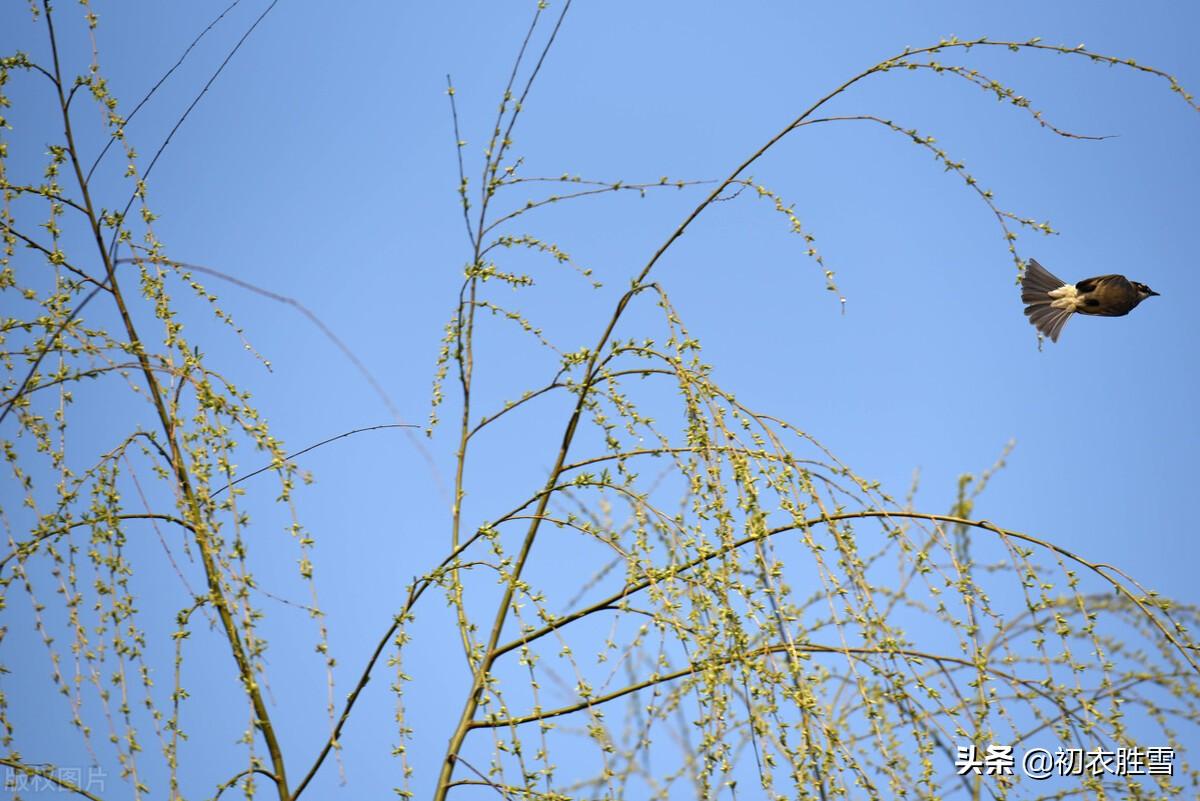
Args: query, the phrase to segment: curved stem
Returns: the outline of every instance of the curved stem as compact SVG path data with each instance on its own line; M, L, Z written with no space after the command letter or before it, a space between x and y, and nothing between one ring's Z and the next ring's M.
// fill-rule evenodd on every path
M828 514L769 529L761 533L744 537L703 556L657 571L653 575L628 584L619 591L585 608L524 634L519 638L496 648L497 657L549 634L596 611L611 607L629 596L649 587L655 582L674 577L731 551L785 532L840 521L859 519L908 519L967 526L990 531L1002 537L1024 541L1054 552L1096 573L1142 612L1199 674L1200 667L1191 651L1196 646L1182 642L1168 629L1142 600L1134 596L1125 585L1113 579L1107 571L1116 573L1145 593L1134 581L1108 564L1093 562L1053 543L1027 534L1001 528L985 520L974 520L948 515L902 511L865 510L863 511Z
M183 519L170 515L154 513L132 513L100 518L86 518L69 525L44 532L25 542L21 543L15 548L0 559L0 572L13 559L26 555L30 548L46 539L63 534L76 528L114 520L136 520L141 519L158 520L173 523L195 533L195 527Z
M235 786L237 782L246 777L254 774L263 775L277 783L277 778L270 772L260 768L250 768L240 772L228 780L218 787L217 791L213 797L212 801L217 801L225 791Z
M472 722L471 729L508 727L546 720L597 706L653 686L688 676L717 665L721 665L770 654L798 652L820 654L839 654L847 656L903 656L913 659L923 659L975 669L979 667L971 660L961 657L942 655L908 649L891 649L819 645L811 643L779 643L754 649L743 654L732 654L691 664L679 670L656 675L603 695L547 711L515 717ZM1048 693L1038 682L1021 678L1005 672L988 668L984 672L1013 684L1024 686L1044 696Z

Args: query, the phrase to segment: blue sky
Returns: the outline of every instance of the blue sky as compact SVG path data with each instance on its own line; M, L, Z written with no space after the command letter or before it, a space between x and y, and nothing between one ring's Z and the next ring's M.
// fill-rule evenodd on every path
M958 475L988 468L1011 439L1016 447L977 505L977 515L1122 568L1146 585L1193 604L1200 553L1186 503L1194 491L1200 325L1194 227L1200 211L1200 116L1156 78L1057 55L973 51L963 62L1007 83L1062 129L1113 138L1090 142L1057 137L1022 112L955 78L922 73L878 75L834 101L829 114L874 114L931 135L1012 213L1053 223L1055 237L1022 231L1017 248L1066 280L1120 272L1161 292L1124 319L1074 319L1042 352L1021 310L1014 266L992 214L965 185L912 143L873 124L839 123L797 131L752 168L754 178L794 204L846 299L844 309L783 219L750 195L709 208L655 270L720 381L747 404L799 424L855 469L902 496L919 469L918 509L946 511ZM474 174L532 3L306 5L284 0L263 20L174 137L149 182L157 232L173 258L218 269L303 303L368 365L409 423L426 421L434 359L469 253L461 217L445 75L453 75L469 173ZM1199 7L1172 2L763 4L576 2L513 135L524 173L632 182L721 178L817 98L883 57L953 35L1076 44L1164 69L1193 91L1200 90ZM388 621L407 582L433 565L447 544L446 502L425 460L398 431L359 435L315 452L301 462L318 480L298 496L298 513L317 538L318 586L339 657L339 699ZM292 450L357 427L392 422L388 409L336 347L296 309L215 280L207 282L274 368L269 373L182 291L178 297L191 336L245 388ZM537 211L528 223L594 271L600 290L538 266L539 287L513 299L567 351L594 342L631 276L702 196L696 188L594 197ZM98 3L101 64L123 108L132 107L226 3ZM511 506L550 464L565 410L551 404L483 444L469 472L468 517L477 521ZM128 130L145 160L265 4L243 2L219 23ZM288 671L285 644L311 648L310 623L282 610L272 690L302 765L316 747L322 708L291 701L325 697L319 663ZM386 670L346 735L348 792L378 794L396 783ZM481 399L494 405L553 374L553 364L497 325L480 346ZM422 650L411 657L413 715L437 713L442 696L431 690L460 667L441 598L431 598L420 624ZM45 36L19 3L0 8L0 45L45 57ZM198 641L194 697L227 684L228 659L215 638ZM171 627L179 583L164 568L144 578L144 610L163 603L162 632ZM258 567L260 579L296 594L292 550ZM49 111L29 78L12 80L13 117ZM453 425L426 443L445 482L453 474ZM60 731L51 722L25 728L27 755L48 749ZM64 23L67 62L82 68L91 51ZM438 730L417 747L414 764L439 759L446 734ZM39 131L18 127L10 139L40 160ZM29 644L30 688L38 686L46 655ZM196 787L211 787L223 769L195 768ZM621 330L632 337L652 316L635 311ZM331 765L313 788L323 795L338 787ZM14 631L9 648L35 642L33 633ZM83 424L101 433L110 420L99 413ZM197 739L224 731L196 721Z

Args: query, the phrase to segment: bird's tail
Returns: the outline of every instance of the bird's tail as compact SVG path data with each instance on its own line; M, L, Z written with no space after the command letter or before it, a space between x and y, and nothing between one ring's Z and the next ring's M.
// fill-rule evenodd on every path
M1049 272L1034 259L1030 259L1025 274L1022 279L1022 301L1026 304L1025 313L1038 331L1055 342L1065 324L1073 312L1072 308L1063 308L1052 305L1056 298L1050 294L1067 284Z

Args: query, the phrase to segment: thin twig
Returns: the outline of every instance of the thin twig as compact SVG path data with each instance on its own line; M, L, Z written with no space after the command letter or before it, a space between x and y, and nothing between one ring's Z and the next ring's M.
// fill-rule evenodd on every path
M318 442L292 454L286 455L283 464L277 463L269 464L218 488L211 493L214 498L222 492L253 477L270 470L279 468L298 457L332 442L360 433L385 429L419 428L419 426L411 424L381 424L354 429Z

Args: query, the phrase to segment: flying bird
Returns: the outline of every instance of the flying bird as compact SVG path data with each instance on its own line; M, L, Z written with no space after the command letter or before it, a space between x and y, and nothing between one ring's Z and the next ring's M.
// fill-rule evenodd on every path
M1116 274L1103 275L1085 279L1073 284L1068 284L1051 274L1034 259L1030 259L1022 282L1022 301L1026 304L1025 313L1039 332L1056 342L1063 327L1072 314L1077 313L1089 315L1114 317L1126 315L1146 298L1159 295L1146 285Z

